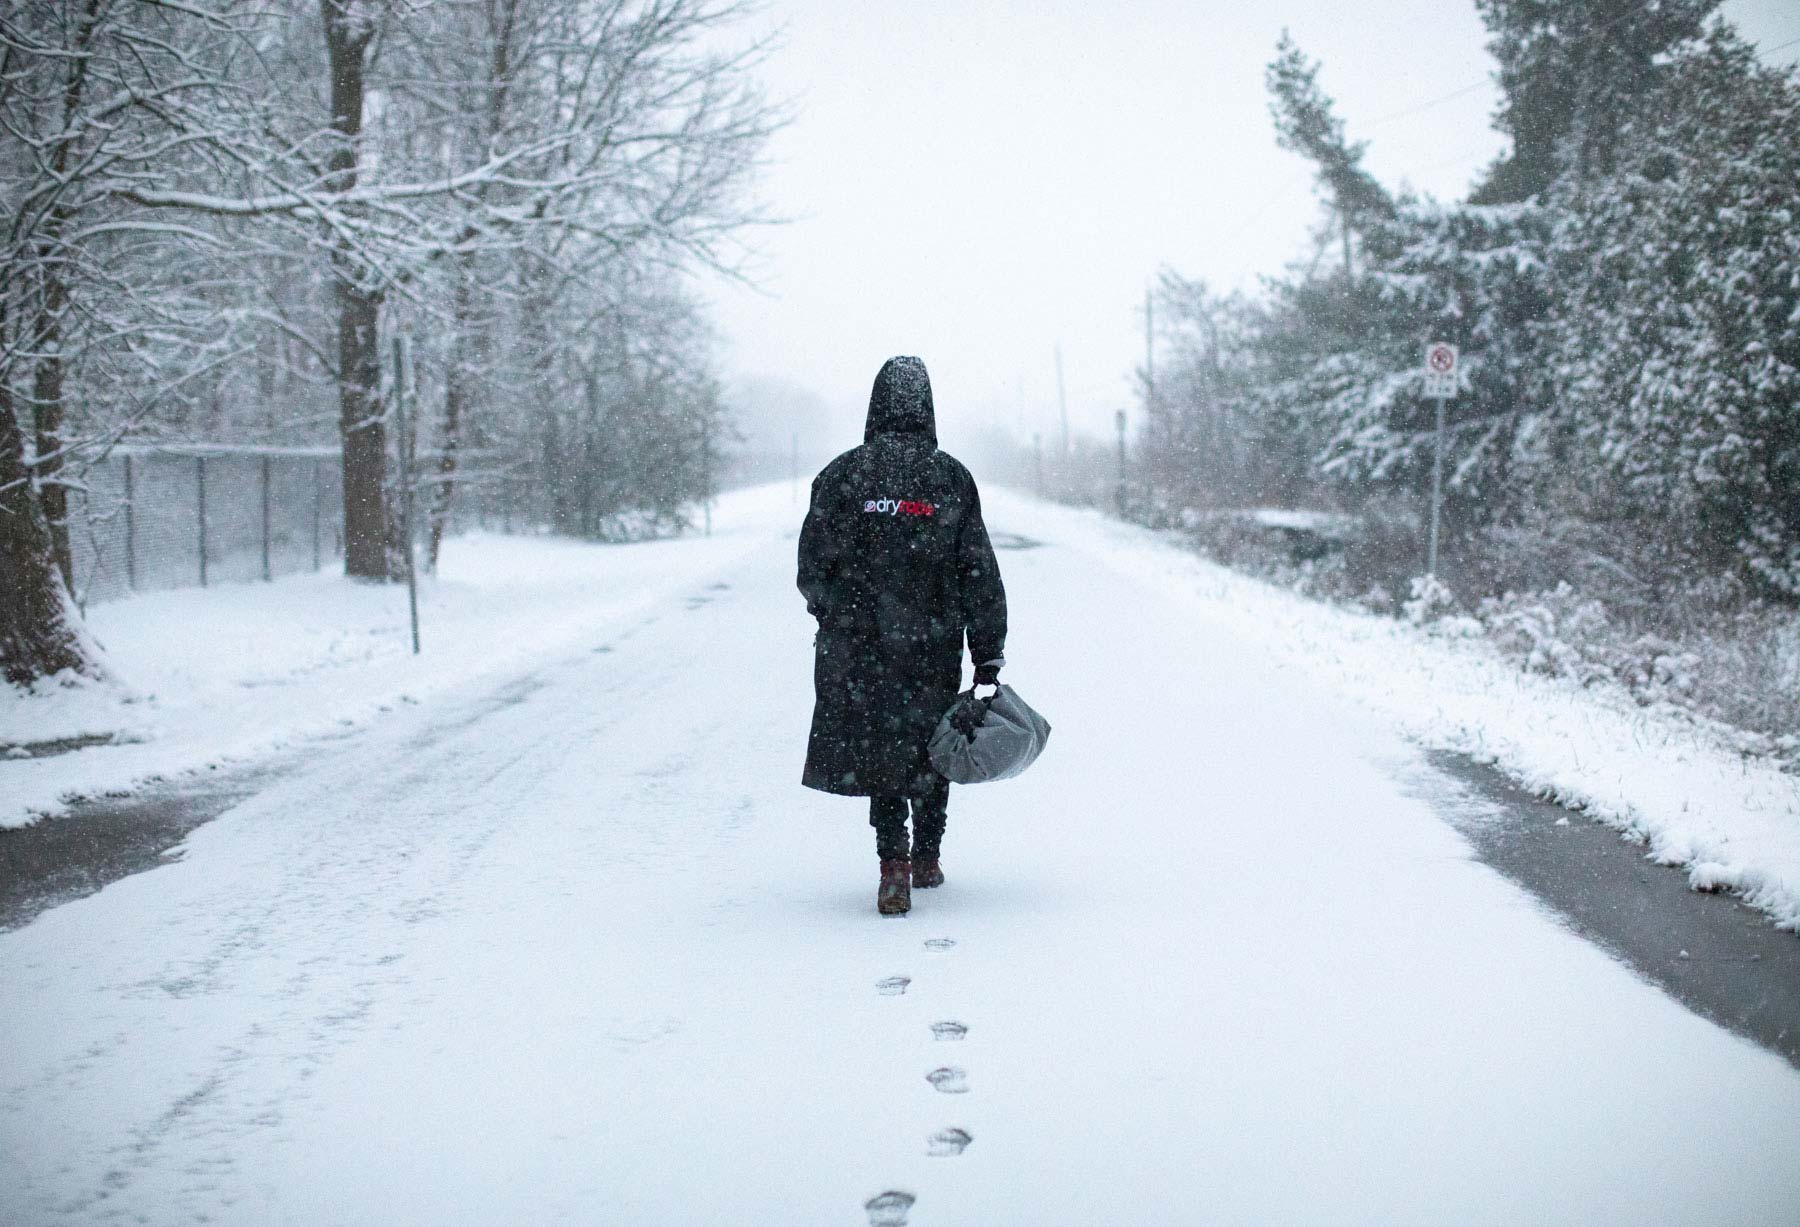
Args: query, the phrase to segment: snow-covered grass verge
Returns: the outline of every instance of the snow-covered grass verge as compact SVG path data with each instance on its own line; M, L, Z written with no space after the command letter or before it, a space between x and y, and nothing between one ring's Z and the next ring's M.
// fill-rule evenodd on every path
M1421 619L1417 624L1321 602L1196 557L1167 536L1085 512L1033 503L1029 515L1085 540L1120 572L1192 597L1202 636L1213 627L1221 642L1250 641L1288 659L1317 679L1320 689L1350 695L1426 746L1462 751L1494 765L1526 788L1594 817L1643 842L1654 861L1685 868L1694 889L1734 891L1785 928L1800 930L1800 781L1769 759L1746 754L1737 732L1672 703L1641 704L1620 686L1585 687L1580 679L1524 669L1469 618Z
M0 829L56 815L83 797L127 794L148 782L259 757L311 738L344 733L393 710L469 684L491 684L555 656L598 644L597 634L726 568L770 514L792 517L786 486L736 492L721 499L714 536L602 546L554 538L473 534L446 542L440 576L423 582L420 592L422 655L412 656L405 587L357 583L334 572L150 594L93 607L88 623L123 682L120 686L52 678L27 693L0 684L0 747L16 747L0 757ZM21 747L61 742L80 748L32 757Z
M1594 690L1621 689L1641 706L1676 706L1707 722L1744 754L1778 760L1785 771L1800 773L1800 609L1752 595L1739 577L1698 562L1686 566L1637 540L1608 541L1601 525L1567 523L1492 527L1457 542L1443 580L1428 593L1413 591L1423 548L1414 508L1389 498L1373 500L1354 518L1313 511L1149 508L1152 527L1178 528L1182 542L1211 560L1309 596L1420 622L1444 620L1450 634L1482 634L1527 670L1572 680Z

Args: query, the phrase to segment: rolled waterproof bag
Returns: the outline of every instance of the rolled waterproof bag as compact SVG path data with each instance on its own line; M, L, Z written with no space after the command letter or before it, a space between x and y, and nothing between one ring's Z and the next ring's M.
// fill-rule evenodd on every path
M1039 757L1047 742L1051 725L1010 687L1001 683L989 698L976 698L973 689L963 692L940 721L927 746L933 768L952 782L964 784L1010 779L1022 773Z

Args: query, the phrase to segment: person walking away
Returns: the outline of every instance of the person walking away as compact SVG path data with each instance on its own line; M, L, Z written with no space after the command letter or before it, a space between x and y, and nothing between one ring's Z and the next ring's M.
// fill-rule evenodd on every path
M946 826L949 782L931 768L927 751L928 739L959 693L965 638L978 686L997 682L1008 623L1004 587L982 516L977 485L965 465L937 447L932 389L924 363L915 357L893 357L881 367L871 394L863 443L830 462L814 481L798 549L798 586L819 626L815 642L815 705L802 781L805 786L839 795L868 797L880 865L877 906L883 916L907 913L911 888L942 885L941 844Z

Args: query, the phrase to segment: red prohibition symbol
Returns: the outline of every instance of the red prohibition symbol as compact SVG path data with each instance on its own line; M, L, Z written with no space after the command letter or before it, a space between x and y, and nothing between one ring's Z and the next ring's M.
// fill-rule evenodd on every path
M1435 345L1428 351L1427 362L1428 366L1433 373L1444 374L1448 373L1454 369L1456 357L1454 350L1446 345Z

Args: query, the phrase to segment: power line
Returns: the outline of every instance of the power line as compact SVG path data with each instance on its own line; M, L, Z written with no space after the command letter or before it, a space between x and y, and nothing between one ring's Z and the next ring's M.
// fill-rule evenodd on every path
M1426 110L1466 95L1491 83L1491 78L1485 78L1444 95L1413 104L1364 123L1361 127L1372 128ZM1631 18L1642 15L1640 11L1629 8L1591 31L1588 37L1595 37L1607 32ZM1800 41L1798 38L1766 51L1779 50Z
M1364 128L1374 128L1459 98L1490 84L1487 78L1441 96L1426 100L1376 118L1361 125Z
M1360 125L1364 130L1374 128L1459 98L1490 84L1492 78L1484 78L1443 95L1424 100L1385 114ZM1229 233L1226 243L1234 242L1260 220L1267 209L1290 190L1284 186L1272 189L1262 201L1242 217L1240 224ZM1455 156L1422 168L1417 168L1411 173L1424 174L1460 162L1475 152L1472 148L1465 147L1464 151ZM1770 47L1757 47L1758 54L1767 55L1800 44L1800 35ZM1605 23L1593 33L1603 33L1638 13L1627 11Z

